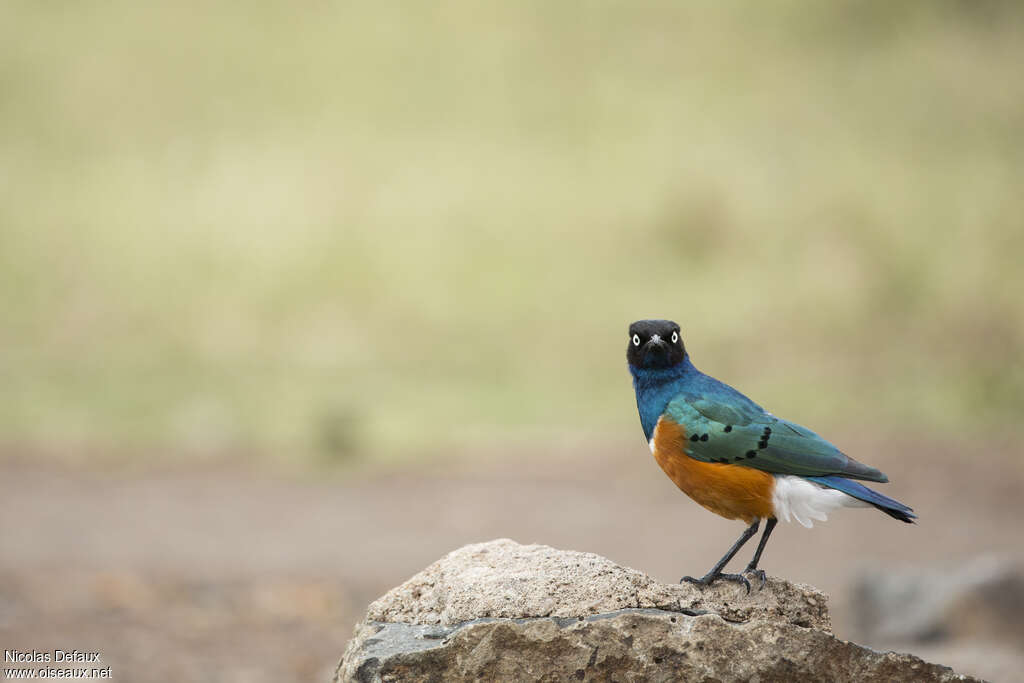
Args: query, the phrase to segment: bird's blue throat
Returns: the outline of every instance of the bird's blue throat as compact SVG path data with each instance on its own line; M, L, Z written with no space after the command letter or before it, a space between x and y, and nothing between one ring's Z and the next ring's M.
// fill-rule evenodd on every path
M666 408L671 399L692 383L692 381L702 374L694 367L687 353L679 364L668 368L643 368L629 364L629 369L632 376L638 409L645 436L649 441L652 437L657 421Z

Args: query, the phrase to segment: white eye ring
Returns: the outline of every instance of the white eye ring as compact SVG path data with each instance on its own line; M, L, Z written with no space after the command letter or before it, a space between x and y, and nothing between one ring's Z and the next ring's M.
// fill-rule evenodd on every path
M674 344L678 342L679 336L678 338L678 333L675 331L673 331L672 336L672 343Z
M638 335L634 334L632 338L632 342L635 346L639 347L640 343L640 339Z

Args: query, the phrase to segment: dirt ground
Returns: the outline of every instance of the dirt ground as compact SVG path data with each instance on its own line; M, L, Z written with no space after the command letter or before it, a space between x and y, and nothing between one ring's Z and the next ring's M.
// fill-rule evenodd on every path
M369 601L461 544L500 537L598 553L667 582L706 571L742 530L740 523L723 521L690 502L660 473L643 444L631 441L551 450L521 448L478 460L467 454L404 468L367 467L309 475L271 471L236 462L137 468L82 467L9 455L0 458L0 648L43 651L57 649L100 650L102 663L120 681L328 681L353 627ZM770 574L813 584L831 594L835 631L840 637L859 640L849 601L853 580L872 567L954 567L985 553L1019 562L1024 554L1024 459L1006 442L972 450L909 439L844 440L848 451L886 471L893 483L882 490L914 506L921 523L907 526L871 510L846 510L812 530L780 524L761 562ZM911 649L934 661L996 680L1024 680L1024 647L984 651L958 643L934 643ZM908 649L904 644L871 642L872 647Z

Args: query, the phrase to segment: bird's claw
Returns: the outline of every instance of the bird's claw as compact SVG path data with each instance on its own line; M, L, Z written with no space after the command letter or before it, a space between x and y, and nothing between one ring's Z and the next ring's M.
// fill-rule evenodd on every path
M761 569L753 568L748 566L744 571L744 574L751 574L755 577L760 580L760 585L758 591L762 590L765 586L767 581L767 577L765 571Z
M698 585L705 586L709 585L715 581L720 580L732 581L743 584L746 589L746 593L749 595L751 591L751 585L747 578L741 574L732 574L720 573L718 574L709 574L699 579L689 576L685 576L680 579L680 583L686 582Z

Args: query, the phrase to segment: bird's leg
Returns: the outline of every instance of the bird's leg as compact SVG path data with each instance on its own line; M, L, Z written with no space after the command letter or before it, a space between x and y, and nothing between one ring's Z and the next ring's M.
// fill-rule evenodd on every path
M739 550L759 529L760 519L755 519L728 551L705 576L699 579L688 576L683 577L680 582L688 582L700 585L709 585L714 581L720 579L734 581L744 584L748 594L750 590L750 582L741 574L722 574L722 569L734 556Z
M768 519L766 526L754 555L752 559L744 571L744 574L748 573L752 573L760 579L762 589L766 583L766 576L765 572L757 567L762 553L769 537L777 523L777 519L773 517Z

